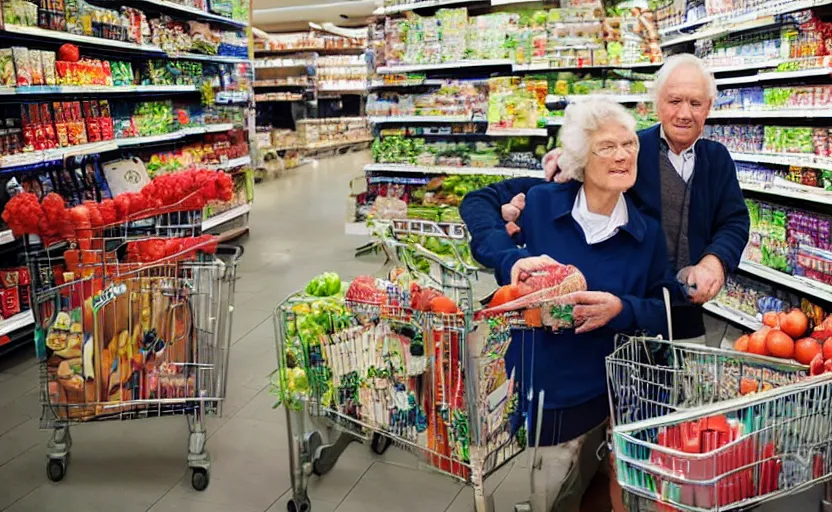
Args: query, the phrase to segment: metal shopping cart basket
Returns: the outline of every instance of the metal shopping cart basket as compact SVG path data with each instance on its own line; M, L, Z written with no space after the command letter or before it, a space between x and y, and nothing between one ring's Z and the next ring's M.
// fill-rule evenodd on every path
M60 482L67 469L71 445L70 424L113 419L121 420L179 414L187 416L190 431L188 457L194 489L201 490L207 488L210 459L206 450L205 415L221 413L226 387L236 267L242 249L216 247L216 241L196 238L201 232L201 211L188 211L174 206L124 223L96 229L78 230L74 239L53 244L31 235L24 242L31 281L32 305L36 321L35 342L40 361L40 401L42 405L41 427L54 430L48 445L47 477ZM163 247L164 258L138 262L134 253L139 245Z
M466 275L434 259L436 271L426 274L396 265L383 274L385 280L366 277L354 279L344 297L317 298L295 293L278 306L274 312L278 357L277 385L287 417L293 497L287 505L289 511L309 511L311 506L307 491L309 474L323 474L333 467L344 447L354 440L372 440L373 450L381 453L390 442L421 457L424 466L472 486L477 511L494 511L494 504L484 485L486 479L525 448L525 428L513 428L507 418L511 409L517 406L505 373L500 351L509 345L508 324L496 320L473 323L471 286ZM457 313L426 312L418 304L429 286L460 306ZM391 258L408 257L413 249L388 239L385 244ZM325 443L321 431L334 430L340 434L335 442ZM418 255L433 258L426 250ZM502 389L502 400L496 399Z
M742 509L804 490L832 478L832 376L807 377L807 367L778 359L692 345L674 344L659 339L623 338L620 347L606 360L613 422L613 442L617 479L632 500L633 510L660 510L710 511Z

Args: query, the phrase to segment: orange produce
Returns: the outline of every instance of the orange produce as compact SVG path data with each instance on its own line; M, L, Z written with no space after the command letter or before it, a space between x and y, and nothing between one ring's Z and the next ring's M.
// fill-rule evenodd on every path
M828 360L832 359L832 338L827 338L827 340L823 343L822 348L822 352L824 360Z
M529 327L543 327L541 308L525 309L523 315L524 320L525 324Z
M506 285L499 288L494 294L487 307L491 308L496 307L512 301L520 297L520 292L518 287L513 285Z
M434 298L430 302L430 311L434 313L447 314L454 314L459 312L459 311L456 305L450 298L443 296L439 296Z
M742 378L740 388L740 395L746 395L757 391L758 387L758 382L755 380L747 378Z
M748 352L751 353L761 355L769 355L768 352L766 341L768 334L771 330L769 326L765 326L749 336L748 347Z
M748 352L749 336L747 335L743 335L736 340L733 348L737 351L742 352Z
M781 358L790 359L793 357L795 349L793 339L786 333L780 330L772 329L766 337L766 347L770 355Z
M772 311L763 314L763 324L766 326L774 328L774 327L778 327L779 323L778 314L779 313Z
M783 316L780 320L780 329L793 338L797 338L805 334L808 327L808 317L800 309L794 309Z
M799 340L795 343L794 352L794 359L798 361L799 363L807 365L811 363L813 358L818 355L822 354L822 347L814 338L808 337Z

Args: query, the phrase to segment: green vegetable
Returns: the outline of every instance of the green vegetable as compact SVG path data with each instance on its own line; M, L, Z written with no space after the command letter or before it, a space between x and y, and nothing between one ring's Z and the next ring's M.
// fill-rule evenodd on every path
M305 291L308 295L319 297L326 297L339 294L341 290L341 280L337 273L327 272L312 279L306 286Z

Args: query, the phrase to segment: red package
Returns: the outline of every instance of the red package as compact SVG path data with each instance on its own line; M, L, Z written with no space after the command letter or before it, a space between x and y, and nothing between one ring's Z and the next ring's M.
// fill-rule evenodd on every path
M98 142L102 140L101 135L98 119L96 118L86 118L86 129L89 142Z
M2 285L2 288L15 288L19 286L19 275L16 269L9 269L0 271L0 285Z
M3 318L8 318L21 312L20 305L20 300L17 288L6 288L1 290L0 291L0 304L2 308L2 312Z

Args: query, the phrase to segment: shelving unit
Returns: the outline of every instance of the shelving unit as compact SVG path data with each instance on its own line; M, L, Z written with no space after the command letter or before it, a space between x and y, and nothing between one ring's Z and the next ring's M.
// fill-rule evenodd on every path
M154 135L136 136L123 135L117 128L113 139L97 141L91 132L87 142L50 149L34 150L30 147L19 153L0 155L0 167L6 176L36 175L72 159L100 155L95 161L103 164L126 156L172 154L183 147L205 138L207 143L218 138L233 137L242 145L254 131L249 112L252 95L248 86L253 80L252 61L240 51L219 48L220 55L169 51L150 44L143 44L7 23L0 30L4 48L15 46L54 52L64 43L78 45L81 58L127 62L135 71L130 80L116 82L113 68L111 83L131 83L135 85L24 85L18 80L19 87L0 86L0 103L15 105L35 103L51 107L53 102L67 104L108 100L113 110L105 115L114 120L125 118L123 113L116 115L115 110L122 106L174 99L181 108L179 117L160 118L148 126L163 127L166 122L171 129L167 134L164 129L134 129L133 133ZM210 23L211 30L236 32L233 41L245 41L250 30L248 19L235 19L164 0L131 0L130 5L145 12L148 20L164 15L179 23L194 20ZM166 78L139 76L144 61L160 62L165 60L201 62L203 73L194 81L190 75L163 82ZM34 321L30 310L0 320L0 353L11 345L26 342ZM233 221L245 230L251 205L247 203L204 219L203 228L228 237L227 224ZM242 111L233 113L225 107L204 107L196 96L204 91L199 81L218 76L221 65L225 79L214 82L215 105L235 105ZM0 231L0 248L6 268L18 252L18 242L8 229ZM216 165L194 164L198 168L242 170L252 162L251 155ZM95 6L118 10L124 3L102 0ZM92 130L86 120L91 114L85 113L80 123L84 131ZM175 83L184 85L142 85L149 83ZM251 197L238 191L237 201ZM53 63L53 73L60 78L58 67ZM199 111L197 120L189 117ZM231 44L223 33L224 44ZM237 179L237 185L248 183ZM136 114L131 110L127 117Z

